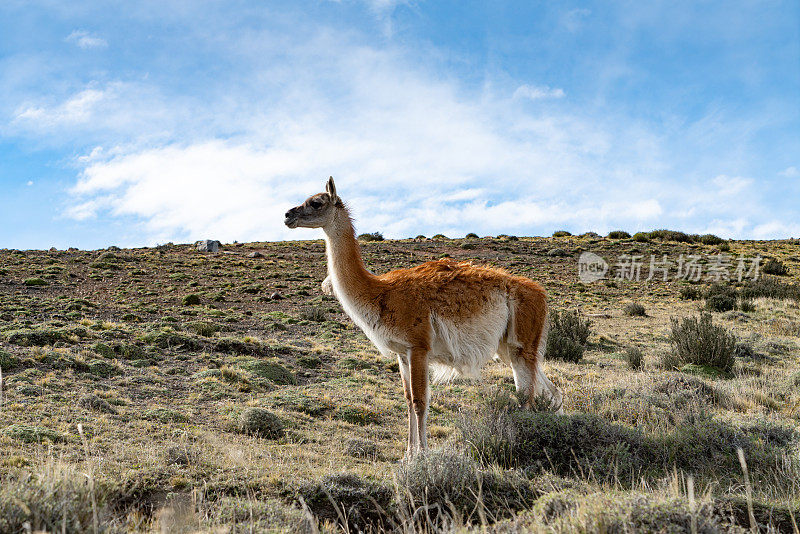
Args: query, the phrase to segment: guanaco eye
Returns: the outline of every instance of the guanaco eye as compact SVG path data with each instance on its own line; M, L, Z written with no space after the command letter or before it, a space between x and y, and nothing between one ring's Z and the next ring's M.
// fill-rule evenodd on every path
M323 204L321 201L317 200L313 200L309 202L312 208L316 209L320 208Z

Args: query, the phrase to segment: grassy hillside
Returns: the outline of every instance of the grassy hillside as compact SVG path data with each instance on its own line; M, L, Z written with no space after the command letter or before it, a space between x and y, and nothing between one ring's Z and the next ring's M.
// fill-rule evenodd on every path
M230 244L217 254L204 254L187 245L108 251L0 251L0 532L21 532L26 528L68 532L161 530L170 532L335 529L459 529L483 527L496 531L739 531L757 525L791 533L800 505L800 294L800 244L796 241L687 243L656 235L617 239L592 237L447 239L364 242L362 246L368 267L376 273L446 257L496 265L542 282L555 310L575 310L592 325L580 362L547 359L548 375L564 392L565 417L519 409L510 369L499 363L488 365L480 382L461 380L433 387L429 425L433 452L410 462L400 461L405 451L406 408L396 362L384 359L319 286L326 273L322 241ZM721 248L728 254L775 258L766 281L753 284L699 282L644 280L650 256L717 255ZM735 335L735 356L727 366L682 359L670 337L684 335L690 349L698 343L690 334L673 333L672 318L698 317L704 308L723 309L712 313L714 322ZM612 261L624 254L645 256L642 281L607 280L585 285L577 279L577 257L588 250ZM749 471L747 483L736 449L740 448Z

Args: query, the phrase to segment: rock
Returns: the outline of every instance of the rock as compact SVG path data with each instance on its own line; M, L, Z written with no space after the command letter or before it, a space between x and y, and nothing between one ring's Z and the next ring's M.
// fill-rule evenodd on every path
M260 258L264 257L263 254L257 251L254 251L247 255L248 258Z
M201 240L196 243L197 250L201 252L218 252L221 246L220 242L216 240Z
M283 295L276 291L271 294L270 297L271 300L281 300L285 298Z

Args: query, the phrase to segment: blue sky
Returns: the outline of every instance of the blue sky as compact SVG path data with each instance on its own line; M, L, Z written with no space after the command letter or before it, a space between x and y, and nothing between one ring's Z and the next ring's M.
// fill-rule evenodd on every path
M287 230L281 222L284 211L321 189L328 174L335 176L340 194L352 207L359 231L381 231L390 238L421 234L546 235L563 228L572 232L669 228L741 238L800 237L800 5L796 1L496 2L365 0L275 2L203 1L76 2L4 0L0 12L0 248L140 246L208 238L245 241L320 237L319 230Z

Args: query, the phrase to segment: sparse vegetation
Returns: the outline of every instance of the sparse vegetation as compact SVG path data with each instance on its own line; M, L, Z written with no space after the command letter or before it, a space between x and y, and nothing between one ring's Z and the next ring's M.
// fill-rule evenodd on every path
M780 261L773 258L769 258L763 265L761 270L765 274L775 275L780 276L786 276L789 272L788 268Z
M673 318L671 322L671 329L670 340L673 345L678 364L689 364L707 367L725 372L729 372L733 370L736 339L724 327L713 324L711 314L704 313L697 317L688 317L679 322L678 319Z
M363 233L358 236L358 240L367 242L382 241L384 240L382 233L376 231L372 233Z
M240 417L239 424L240 431L246 434L267 439L277 439L284 436L284 427L279 417L267 410L262 408L252 407L243 411Z
M627 239L631 237L631 236L628 232L620 230L616 230L609 232L609 233L607 237L610 239L616 239L614 240L623 239Z
M643 233L645 239L606 240L594 233L563 237L556 256L550 236L384 241L361 249L368 266L377 273L441 257L490 263L545 284L555 320L545 359L546 374L563 390L566 416L555 416L541 399L515 395L509 366L490 362L481 381L458 380L433 386L429 420L431 452L404 461L406 409L396 360L383 358L318 285L327 273L322 240L231 245L224 254L199 254L191 244L109 251L0 251L0 508L0 531L91 532L95 497L99 532L181 531L184 520L195 531L333 531L346 522L352 532L412 525L416 531L551 531L690 532L694 520L700 532L749 530L747 500L735 446L741 446L750 470L754 515L761 531L792 531L790 508L800 502L796 423L800 384L796 351L800 338L800 291L796 241L726 241L709 248L698 235L694 241L668 240ZM586 286L577 281L573 258L596 247L603 256L712 254L729 246L735 256L775 258L789 273L719 282L652 279L644 284L620 279ZM714 314L706 326L697 314L715 294L734 297L735 309ZM670 316L688 316L698 323L674 336ZM625 315L626 304L646 305L647 319ZM695 505L690 507L685 487L689 473L695 480ZM42 278L48 285L24 286L27 278ZM199 305L182 303L188 293L199 297ZM247 257L255 249L264 255L257 261Z
M642 304L634 302L630 302L625 304L623 308L623 313L628 316L637 316L642 317L646 316L646 312L645 308Z
M548 358L576 363L582 359L584 350L591 328L591 322L587 319L582 318L576 311L572 310L561 312L552 309L549 316L550 326L547 336L546 353Z
M640 348L631 346L625 349L624 356L625 354L625 360L629 367L633 370L641 370L643 366L644 362L644 356L642 351Z

